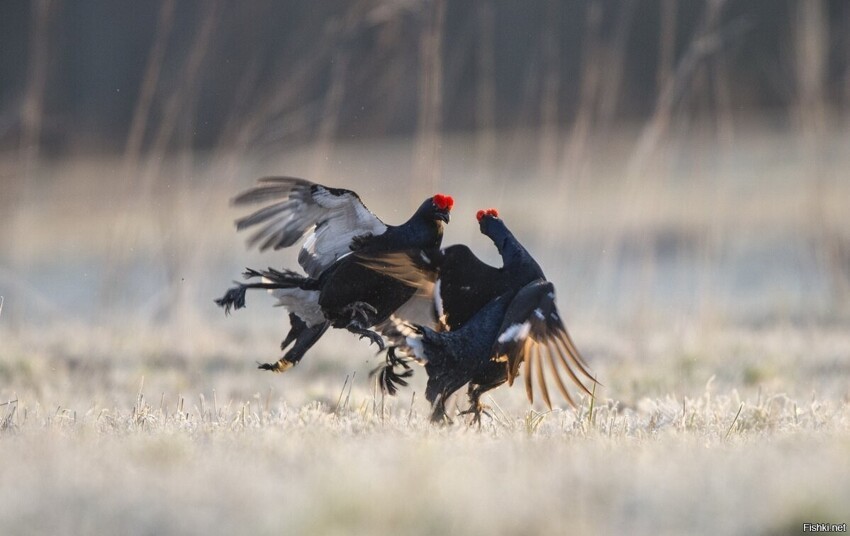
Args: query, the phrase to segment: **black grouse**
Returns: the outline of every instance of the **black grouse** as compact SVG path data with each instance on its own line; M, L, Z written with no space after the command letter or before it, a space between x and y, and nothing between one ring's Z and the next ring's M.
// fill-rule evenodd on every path
M440 321L437 331L421 325L413 325L415 333L407 337L406 343L419 361L424 363L428 377L426 397L432 405L432 421L450 421L446 411L446 400L467 383L470 408L465 413L472 413L474 422L479 422L483 407L479 399L484 393L506 382L511 385L525 362L525 386L529 400L533 402L532 378L536 379L544 403L551 408L546 376L553 380L559 391L570 404L575 405L562 376L564 372L583 392L590 393L580 376L596 383L569 335L556 308L554 286L547 280L538 264L504 224L494 208L477 213L481 232L493 240L503 260L503 267L495 268L480 261L465 245L447 247L441 258L439 275L434 292L435 305Z
M263 282L238 284L215 302L227 311L244 307L246 290L252 288L268 289L290 313L290 330L281 344L281 350L293 345L276 363L260 364L261 369L282 372L298 363L329 327L342 328L369 339L383 349L385 343L375 329L392 331L391 315L411 302L418 290L394 278L380 274L367 266L373 258L392 252L406 252L424 259L436 258L440 250L444 224L448 222L454 201L451 197L439 194L425 200L407 222L397 226L387 225L366 208L356 193L347 189L332 188L301 179L286 177L272 177L259 180L257 186L237 196L232 202L236 205L266 203L264 207L235 222L238 230L260 226L248 241L249 246L259 245L260 250L287 248L306 236L297 260L306 272L306 277L288 270L245 271L245 278L261 278Z

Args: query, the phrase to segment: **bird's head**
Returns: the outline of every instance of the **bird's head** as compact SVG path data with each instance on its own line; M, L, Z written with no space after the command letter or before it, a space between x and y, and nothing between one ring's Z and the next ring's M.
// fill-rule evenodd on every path
M490 230L493 229L495 222L500 222L498 210L494 208L487 209L482 209L476 212L476 218L479 223L480 229L483 234L489 234Z
M507 236L509 232L503 220L499 218L499 214L496 208L481 209L476 213L476 217L479 223L481 233L489 237L498 243Z
M448 223L450 219L450 213L454 203L453 197L442 194L437 194L424 202L419 211L424 211L426 216L430 219L437 220Z

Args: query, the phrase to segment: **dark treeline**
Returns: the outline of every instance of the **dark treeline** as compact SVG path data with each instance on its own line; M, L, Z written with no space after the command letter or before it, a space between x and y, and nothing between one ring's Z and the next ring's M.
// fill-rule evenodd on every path
M666 83L691 54L697 65L676 91L677 107L698 113L722 106L734 112L767 112L781 117L799 104L805 83L828 106L844 109L850 90L850 2L810 0L818 9L806 9L798 2L779 0L708 1L694 0L473 1L344 1L32 0L5 0L0 7L0 148L15 148L29 135L50 155L76 150L140 151L158 143L168 151L180 143L199 149L232 145L310 140L322 135L343 138L415 134L429 111L437 115L436 128L447 132L544 124L569 127L583 105L594 107L593 117L611 122L642 121L651 116Z

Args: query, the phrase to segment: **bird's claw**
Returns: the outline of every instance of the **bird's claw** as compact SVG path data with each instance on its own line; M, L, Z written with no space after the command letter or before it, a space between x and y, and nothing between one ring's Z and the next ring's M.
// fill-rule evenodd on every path
M481 414L486 415L488 418L493 419L493 417L488 410L492 408L483 404L477 403L472 406L466 410L460 412L459 415L473 415L470 424L477 424L480 428L481 424Z
M351 321L354 322L358 316L362 319L363 323L369 323L369 312L373 315L377 315L377 309L369 303L359 301L348 304L346 307L350 314Z
M295 363L285 359L286 358L281 358L280 360L274 363L258 363L258 369L271 371L277 373L281 373L293 367Z
M385 344L381 336L374 332L368 331L360 335L360 339L368 338L370 342L370 346L374 343L379 347L379 351L384 351L385 347Z

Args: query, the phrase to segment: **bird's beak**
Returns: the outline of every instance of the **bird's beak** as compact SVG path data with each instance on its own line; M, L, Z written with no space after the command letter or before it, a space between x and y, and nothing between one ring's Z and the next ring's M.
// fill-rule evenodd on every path
M447 211L437 211L436 214L436 218L446 223L449 223L450 219L450 213Z

